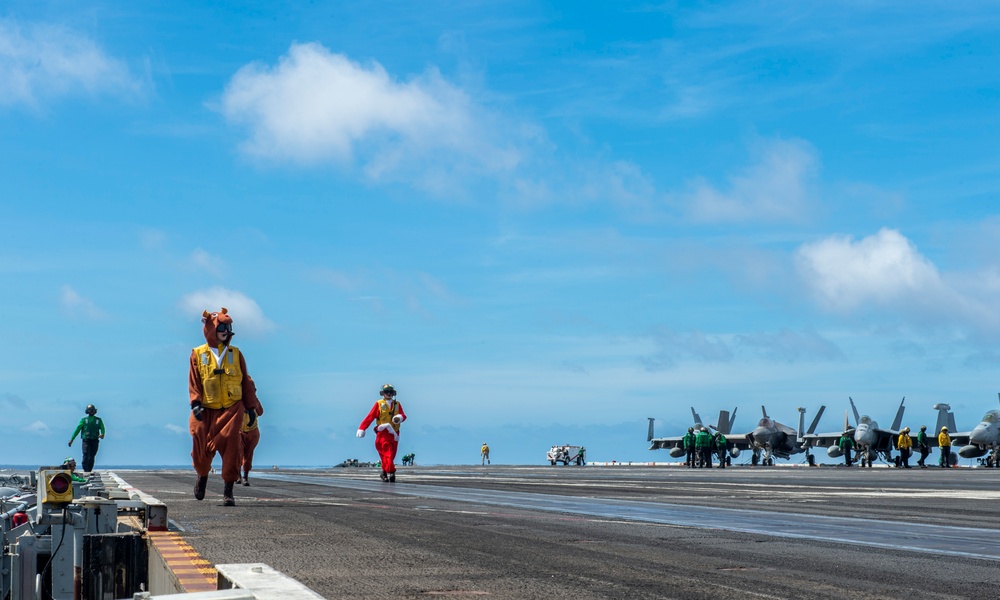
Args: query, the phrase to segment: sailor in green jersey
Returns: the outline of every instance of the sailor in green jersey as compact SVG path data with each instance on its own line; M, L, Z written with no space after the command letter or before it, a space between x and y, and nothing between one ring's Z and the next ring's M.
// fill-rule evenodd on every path
M925 461L930 452L930 448L926 432L927 426L921 426L920 431L917 436L917 446L920 452L920 458L917 463L922 468L926 468Z
M718 459L719 459L719 464L718 468L722 469L726 467L726 461L728 450L728 443L726 438L721 432L717 432L715 436L715 441Z
M105 436L105 427L102 419L96 416L97 410L95 406L91 404L86 407L85 413L88 415L81 419L77 427L73 433L68 445L71 447L77 435L81 435L83 450L83 472L92 472L96 455L98 451L100 442Z
M695 443L696 435L692 426L688 428L688 433L683 436L682 441L682 447L686 453L686 467L692 468L695 467Z

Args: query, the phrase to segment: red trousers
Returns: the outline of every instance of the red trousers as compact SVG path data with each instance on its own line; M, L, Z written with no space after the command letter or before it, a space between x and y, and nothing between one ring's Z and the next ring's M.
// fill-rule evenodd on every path
M260 432L259 428L254 428L247 432L241 432L243 446L242 457L242 467L244 475L248 475L252 467L254 451L260 440Z
M387 473L394 473L396 470L394 463L398 448L398 438L390 431L377 431L375 441L375 448L380 458L383 471Z
M242 442L241 431L243 423L244 403L240 401L226 409L217 409L205 408L202 413L202 421L195 419L192 413L189 419L189 428L192 438L192 450L191 454L194 468L199 476L206 476L210 473L213 460L217 452L222 456L222 477L225 482L235 482L240 480L240 469L242 457Z

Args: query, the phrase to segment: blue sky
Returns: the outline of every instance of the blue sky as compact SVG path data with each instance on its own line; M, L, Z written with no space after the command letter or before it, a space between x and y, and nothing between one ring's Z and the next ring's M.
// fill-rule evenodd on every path
M13 1L0 8L0 405L6 416L1 465L57 460L86 403L96 403L110 430L97 464L188 464L186 360L201 340L199 314L226 306L265 407L257 464L329 465L348 457L375 458L371 440L353 437L382 383L392 382L409 414L400 449L425 464L475 462L485 439L499 463L541 462L551 443L585 444L594 460L666 460L645 448L646 417L665 435L687 426L692 404L705 416L740 406L737 429L750 430L764 403L777 419L794 423L796 406L828 406L822 429L837 429L849 395L876 419L890 423L901 396L907 396L907 425L933 424L935 402L950 402L963 429L996 405L1000 217L1000 9L979 3L490 3L139 3Z

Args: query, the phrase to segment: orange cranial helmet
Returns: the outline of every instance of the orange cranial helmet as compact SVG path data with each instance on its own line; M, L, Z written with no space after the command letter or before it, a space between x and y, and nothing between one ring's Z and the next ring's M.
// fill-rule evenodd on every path
M230 333L229 342L233 337L232 326L233 319L228 315L228 310L224 307L218 312L203 311L202 317L204 338L210 347L217 347L219 343L216 333L220 327L227 327Z

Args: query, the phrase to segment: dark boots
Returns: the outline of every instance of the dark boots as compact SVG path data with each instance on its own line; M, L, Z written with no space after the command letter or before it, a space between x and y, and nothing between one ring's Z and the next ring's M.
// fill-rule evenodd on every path
M205 496L207 484L208 476L200 476L197 481L194 488L194 495L197 501L203 500Z
M242 485L247 486L249 486L248 473L244 473L244 475L242 481Z
M236 505L233 492L234 482L225 482L224 493L224 497L223 506L234 506Z
M389 473L388 477L388 481L391 482L395 482L396 478L396 476L395 472L391 472L393 473Z
M383 470L380 474L380 479L384 482L388 481L388 476L386 472L384 471Z

